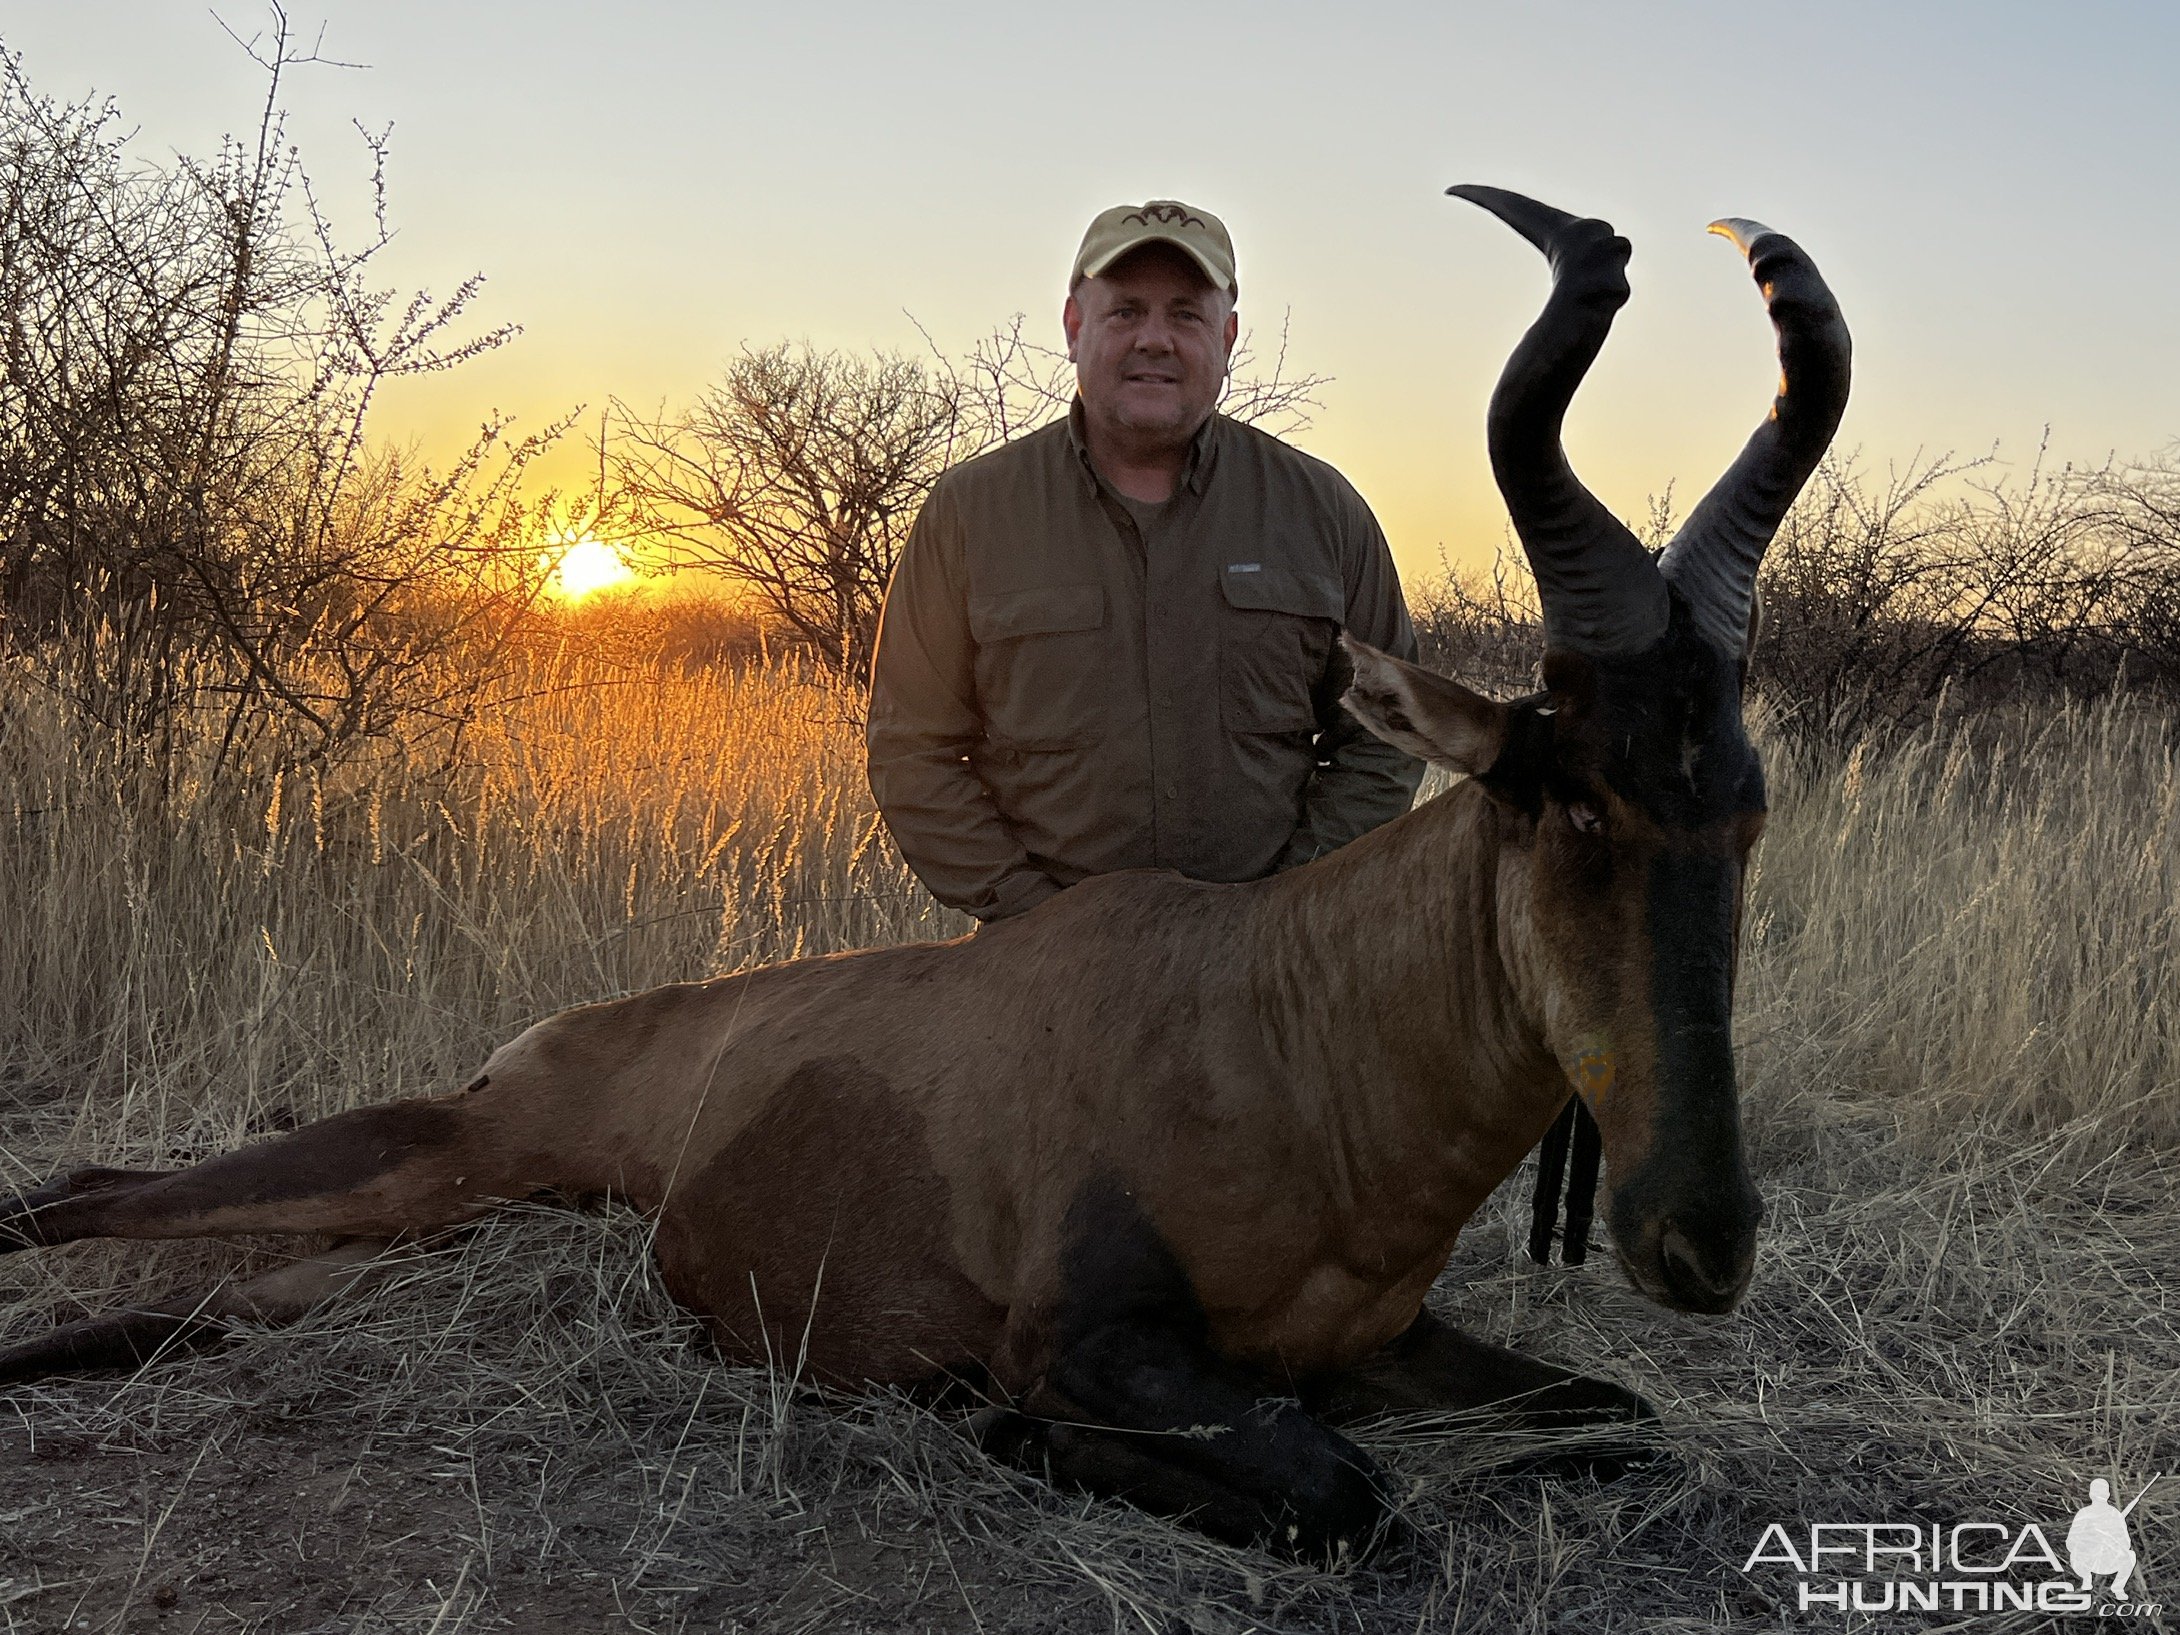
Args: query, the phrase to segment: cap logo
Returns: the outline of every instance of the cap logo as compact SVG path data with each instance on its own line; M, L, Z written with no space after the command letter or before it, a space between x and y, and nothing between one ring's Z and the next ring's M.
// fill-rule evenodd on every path
M1121 218L1123 222L1136 221L1148 226L1155 222L1162 224L1203 227L1208 231L1208 223L1201 217L1172 201L1155 201Z

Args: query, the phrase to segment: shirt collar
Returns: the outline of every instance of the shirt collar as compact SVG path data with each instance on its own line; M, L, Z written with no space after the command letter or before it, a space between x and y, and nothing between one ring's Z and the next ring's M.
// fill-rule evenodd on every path
M1225 418L1214 409L1192 438L1180 486L1200 495L1207 485L1215 463L1219 441L1219 428ZM1068 440L1084 478L1094 492L1099 481L1088 452L1084 407L1079 392L1071 402L1067 416Z

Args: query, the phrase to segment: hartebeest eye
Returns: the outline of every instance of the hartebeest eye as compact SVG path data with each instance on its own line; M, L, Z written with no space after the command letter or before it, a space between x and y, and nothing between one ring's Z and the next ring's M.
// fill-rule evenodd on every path
M1569 822L1578 833L1595 834L1602 832L1603 818L1598 808L1587 801L1575 801L1567 804L1566 811Z

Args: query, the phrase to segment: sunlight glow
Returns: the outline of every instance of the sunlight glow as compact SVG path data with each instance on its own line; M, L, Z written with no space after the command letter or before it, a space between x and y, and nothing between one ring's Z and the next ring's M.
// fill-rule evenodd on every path
M551 569L549 583L556 593L568 600L577 600L597 590L629 581L635 577L634 571L619 551L585 534L558 550L558 559ZM545 555L549 560L555 553L549 550Z

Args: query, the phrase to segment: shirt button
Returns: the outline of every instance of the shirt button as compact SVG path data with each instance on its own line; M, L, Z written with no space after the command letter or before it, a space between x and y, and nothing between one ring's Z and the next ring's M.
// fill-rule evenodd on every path
M1169 800L1175 798L1177 794L1177 785L1172 782L1168 782L1164 787L1164 795Z

